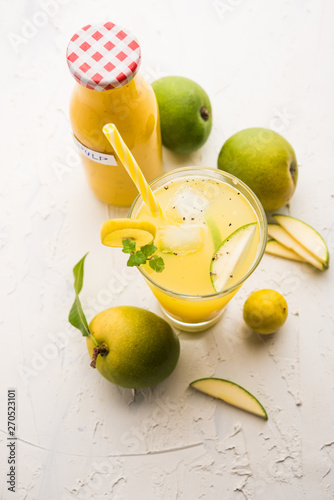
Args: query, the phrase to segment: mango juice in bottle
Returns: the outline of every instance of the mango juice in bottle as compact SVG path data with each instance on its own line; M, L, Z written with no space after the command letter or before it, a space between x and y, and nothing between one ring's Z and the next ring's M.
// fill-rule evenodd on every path
M70 104L70 117L75 141L80 153L90 188L99 199L107 203L120 206L130 206L137 194L137 190L102 131L103 126L108 123L115 123L125 142L143 171L145 178L150 181L162 173L162 153L158 105L152 88L138 71L141 59L141 51L138 41L129 31L110 22L86 26L73 35L67 49L67 61L71 74L77 82L73 91Z

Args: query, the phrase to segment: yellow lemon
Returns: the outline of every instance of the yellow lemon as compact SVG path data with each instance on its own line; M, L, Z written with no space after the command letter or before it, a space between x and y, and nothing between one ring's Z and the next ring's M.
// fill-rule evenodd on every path
M252 293L245 302L243 310L243 316L246 324L256 332L262 334L269 334L273 333L285 323L288 313L288 306L286 300L281 294L274 290L268 289L264 289Z
M146 221L123 218L118 219L111 219L103 222L101 229L101 240L102 244L112 247L122 247L122 242L127 239L131 241L135 241L138 247L140 247L151 243L154 239L156 232L156 226L150 222Z

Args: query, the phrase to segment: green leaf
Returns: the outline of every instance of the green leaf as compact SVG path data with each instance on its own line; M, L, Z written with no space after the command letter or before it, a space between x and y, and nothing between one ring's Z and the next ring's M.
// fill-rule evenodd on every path
M88 324L85 316L83 312L80 300L78 296L76 294L76 297L69 314L69 320L70 324L80 330L83 336L89 336L90 332Z
M84 264L85 259L88 254L88 251L81 260L77 263L73 269L73 273L75 281L74 282L74 287L76 294L79 294L82 288L83 284Z
M130 256L127 262L127 266L131 267L135 266L139 266L142 262L142 259L135 254L134 254ZM145 261L146 263L146 259L145 257Z
M122 241L122 243L123 247L122 252L127 253L132 253L136 251L136 242L134 241L132 241L128 238Z
M165 266L164 262L162 258L158 256L154 256L150 259L149 264L149 265L154 271L158 272L162 272L164 270Z
M90 332L88 324L85 316L83 312L80 300L78 295L82 289L84 272L84 263L87 253L76 265L73 269L74 281L74 287L76 294L76 296L68 317L70 324L80 330L83 336L90 336Z
M140 250L136 252L135 256L140 260L140 264L138 265L145 264L147 259L146 258L145 254Z
M146 257L146 258L149 257L154 254L157 249L157 247L152 243L153 244L148 244L144 246L141 247L140 250Z
M145 264L147 260L149 260L149 264L152 269L158 272L162 272L164 268L164 262L162 258L157 256L150 257L156 252L157 248L153 243L142 246L139 250L135 251L136 243L127 239L122 242L123 246L123 252L131 254L127 262L127 266L131 267L138 266Z

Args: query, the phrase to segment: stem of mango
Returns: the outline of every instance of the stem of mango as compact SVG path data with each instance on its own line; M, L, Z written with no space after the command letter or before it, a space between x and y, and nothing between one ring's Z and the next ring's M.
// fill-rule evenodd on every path
M89 337L93 342L95 346L96 347L100 346L99 345L96 340L90 332L88 336L89 336Z
M98 346L94 347L92 359L90 365L92 368L96 368L96 363L98 355L102 355L103 356L107 354L108 354L108 349L106 345L100 345L102 346Z

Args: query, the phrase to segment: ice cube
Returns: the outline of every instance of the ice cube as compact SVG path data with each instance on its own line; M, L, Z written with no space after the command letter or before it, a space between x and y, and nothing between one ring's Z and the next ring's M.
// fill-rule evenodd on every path
M176 192L166 208L166 215L169 221L177 223L198 224L204 221L205 214L212 197L205 187L196 187L192 185L182 185Z
M198 250L203 246L205 237L205 228L200 225L189 225L183 224L178 226L163 226L159 228L156 237L155 242L159 249L164 253L171 253L179 255L185 255L196 252Z

